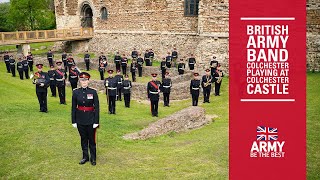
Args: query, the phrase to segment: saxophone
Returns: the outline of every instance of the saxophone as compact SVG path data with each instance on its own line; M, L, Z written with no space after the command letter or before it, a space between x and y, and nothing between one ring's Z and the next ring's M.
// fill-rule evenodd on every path
M207 77L207 82L204 83L204 87L206 87L210 85L211 85L212 77L209 79Z
M218 76L219 74L218 80L215 82L220 83L221 82L223 77L222 76L222 71L218 71Z

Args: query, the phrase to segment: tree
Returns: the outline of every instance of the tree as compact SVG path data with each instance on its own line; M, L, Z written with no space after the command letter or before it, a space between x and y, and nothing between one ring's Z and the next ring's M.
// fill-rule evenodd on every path
M11 0L10 3L10 10L8 19L13 23L14 30L30 30L47 29L51 29L55 28L55 21L54 10L53 12L51 8L50 10L50 5L52 0Z
M12 31L14 29L12 25L12 24L8 18L9 11L10 7L10 4L8 3L0 3L0 32L5 31Z

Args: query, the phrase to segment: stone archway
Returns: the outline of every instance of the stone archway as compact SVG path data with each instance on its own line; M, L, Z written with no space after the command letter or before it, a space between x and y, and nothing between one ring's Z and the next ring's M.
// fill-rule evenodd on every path
M88 2L84 2L81 7L81 26L84 27L93 27L93 12L91 7L89 3Z

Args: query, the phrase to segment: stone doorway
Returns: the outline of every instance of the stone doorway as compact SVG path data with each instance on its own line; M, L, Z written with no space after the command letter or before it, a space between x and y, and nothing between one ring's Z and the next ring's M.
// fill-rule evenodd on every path
M82 6L81 11L81 26L84 27L93 27L93 14L92 9L88 3L84 3Z

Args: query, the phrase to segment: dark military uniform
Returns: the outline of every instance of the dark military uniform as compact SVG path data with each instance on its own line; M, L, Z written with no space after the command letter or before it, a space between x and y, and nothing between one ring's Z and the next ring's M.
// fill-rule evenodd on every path
M220 96L220 88L222 83L222 79L221 78L220 82L218 82L219 78L225 77L224 76L224 75L222 71L223 70L216 70L213 77L215 78L215 94L216 96Z
M144 57L144 61L146 62L146 66L151 66L151 63L150 56L149 52L145 52Z
M161 87L163 94L164 106L168 106L169 108L170 95L172 84L172 82L170 78L164 78L162 84L161 83Z
M65 85L65 71L62 69L57 69L55 73L56 77L55 75L55 78L58 90L58 92L60 100L60 104L66 104Z
M47 55L47 59L49 63L49 66L53 65L53 60L54 56L52 52L48 52Z
M90 69L90 53L89 55L88 53L84 55L84 59L86 66L86 70L89 71Z
M27 59L30 71L33 72L33 62L34 64L33 60L33 56L34 55L31 54L27 55Z
M23 66L23 69L26 79L29 79L29 67L28 62L25 58L22 62Z
M104 67L107 67L107 57L105 55L101 55L100 57L99 55L99 64L102 63L104 64Z
M117 100L123 101L122 100L121 96L122 92L121 94L122 89L123 75L115 75L114 79L115 78L117 82Z
M166 66L169 68L171 68L172 62L172 56L168 55L166 58Z
M114 58L114 62L116 66L116 71L120 71L121 69L121 61L122 59L120 55L118 54L116 54Z
M106 88L106 94L108 99L109 113L111 114L115 114L115 110L116 106L115 102L117 93L117 88L118 82L116 78L114 77L109 77L107 78L106 78L104 83Z
M56 82L55 77L56 71L54 70L49 70L48 73L48 75L50 79L50 87L51 93L53 97L56 97Z
M23 80L24 78L23 74L24 70L23 64L22 61L18 61L17 64L17 70L19 74L20 79Z
M198 106L198 100L200 93L199 94L200 90L200 80L193 79L192 81L191 79L190 87L190 91L192 98L192 106Z
M71 66L75 65L75 62L73 58L72 57L68 57L70 58L67 58L67 65L68 69L67 67L68 71L71 69Z
M180 62L178 65L178 69L179 75L183 75L184 73L185 67L185 63L184 62Z
M138 57L137 61L138 67L138 71L139 77L142 77L142 70L144 62L143 58L139 57Z
M176 67L176 63L178 58L178 52L174 50L171 55L172 56L172 60L174 64L174 67Z
M36 93L40 106L40 112L46 112L48 111L47 104L47 87L49 86L50 82L50 80L48 74L44 72L38 72L33 76L35 76L39 79L34 79L33 82L33 84L36 84ZM45 84L43 85L45 86L41 86L41 83Z
M152 116L158 116L158 110L159 96L160 88L161 84L160 81L150 81L147 85L147 91L149 100L150 98L151 106L151 110Z
M79 163L82 164L89 160L88 146L90 150L90 159L91 163L96 163L96 130L93 126L93 124L99 124L99 100L98 96L97 91L91 88L87 87L88 88L78 88L73 90L72 101L72 124L77 124L77 128L81 138L81 144L84 162Z
M162 62L161 60L160 67L161 72L162 76L162 80L163 79L165 78L166 68L166 62L164 59Z
M127 69L128 59L125 57L123 57L121 61L122 72L124 76L125 75L127 74L127 71L126 73Z
M98 69L98 70L100 74L100 79L103 80L104 80L105 67L100 65Z
M189 69L192 70L194 70L194 66L196 63L196 59L194 57L190 57L188 60Z
M218 61L216 59L212 59L210 62L211 71L211 75L213 76L216 70L218 65Z
M151 49L149 52L150 64L151 67L153 62L154 57L154 53Z
M130 72L131 70L132 77L132 81L135 82L136 82L136 75L137 67L137 63L133 62L132 64L131 62Z
M80 72L76 69L73 69L75 70L70 69L69 74L69 81L71 85L73 91L76 87L77 89L78 82L78 78L79 80L78 76Z
M67 70L67 55L68 54L64 53L62 55L62 60L65 70Z
M212 85L211 87L212 82L214 82L214 80L213 76L209 75L204 75L202 78L202 80L201 85L203 89L204 101L202 102L207 103L205 102L210 103L209 99L210 97L211 89Z
M10 71L11 71L13 77L17 76L14 74L16 74L15 71L16 73L15 66L16 62L15 61L13 58L10 58L9 63L10 67Z
M135 49L133 52L132 50L131 56L134 61L138 56L138 53Z
M126 105L124 106L129 108L130 106L131 90L132 84L130 80L124 80L123 83L123 92L125 104Z
M5 54L4 57L4 61L6 65L7 74L8 73L10 73L11 72L9 60L10 60L10 56L7 54Z

